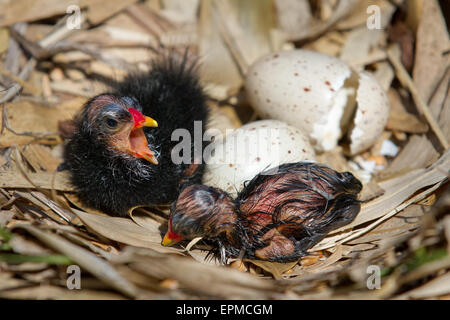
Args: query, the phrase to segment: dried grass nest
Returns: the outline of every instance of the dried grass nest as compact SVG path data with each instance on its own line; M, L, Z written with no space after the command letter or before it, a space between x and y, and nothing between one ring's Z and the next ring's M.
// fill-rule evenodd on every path
M334 0L270 0L252 1L220 0L169 0L87 0L80 3L79 29L67 29L67 21L74 17L65 13L71 1L51 0L24 1L0 1L0 42L0 104L2 108L0 149L0 297L14 299L196 299L213 298L236 299L283 299L376 298L417 299L450 297L450 194L448 189L450 124L449 59L450 43L444 13L445 1L429 0L394 1ZM375 161L379 168L364 186L362 197L365 202L359 215L351 224L331 233L311 250L311 255L291 264L233 260L226 266L219 266L215 260L205 258L209 248L201 241L193 241L184 249L161 247L161 236L166 227L168 208L137 208L126 218L111 217L82 206L77 199L65 173L55 171L61 160L62 141L58 134L58 122L72 117L87 98L103 90L105 78L119 79L132 70L145 70L160 46L182 52L188 47L191 53L201 58L202 81L208 91L214 122L224 128L235 128L258 118L245 99L242 83L247 67L260 56L270 51L302 47L339 57L354 67L371 71L387 91L391 105L389 122L379 141L370 150L351 158L345 156L340 148L320 155L319 160L338 170L352 170L348 162ZM82 271L82 290L67 290L67 267L76 264ZM382 28L374 31L366 26L368 4L379 6ZM369 265L379 269L381 279L379 290L368 290ZM395 157L385 156L379 151L384 140L392 140L400 149Z

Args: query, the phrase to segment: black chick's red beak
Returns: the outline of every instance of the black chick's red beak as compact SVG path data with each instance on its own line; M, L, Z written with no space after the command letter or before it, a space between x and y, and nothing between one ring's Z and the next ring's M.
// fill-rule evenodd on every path
M133 108L129 108L128 110L131 114L133 118L134 123L130 133L129 138L130 144L128 152L137 157L142 158L148 161L153 164L157 165L158 163L154 152L149 149L147 140L144 132L142 127L158 127L157 121L149 117L145 116L137 110Z

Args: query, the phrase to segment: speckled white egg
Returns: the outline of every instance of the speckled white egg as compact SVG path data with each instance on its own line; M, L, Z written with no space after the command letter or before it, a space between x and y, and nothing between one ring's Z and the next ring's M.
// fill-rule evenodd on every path
M205 151L206 170L203 179L204 184L220 188L235 196L242 188L244 182L251 179L265 169L271 168L283 163L296 162L306 160L314 161L315 153L306 136L297 128L277 120L262 120L249 123L229 133L224 137L213 142Z
M359 74L351 69L349 65L337 58L311 51L302 49L298 50L276 52L258 59L248 70L245 85L249 101L261 117L277 119L299 128L308 136L314 148L320 151L329 151L336 147L339 140L346 132L355 119L354 125L350 139L355 138L361 140L354 143L351 152L356 154L376 142L386 123L389 112L389 104L385 93L370 74L366 73ZM364 118L361 122L357 115L361 113ZM366 124L359 127L362 122ZM375 124L371 128L370 123Z

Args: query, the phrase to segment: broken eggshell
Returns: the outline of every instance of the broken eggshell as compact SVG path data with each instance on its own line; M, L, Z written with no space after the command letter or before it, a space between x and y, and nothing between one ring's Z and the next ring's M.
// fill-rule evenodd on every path
M319 151L330 151L336 147L339 140L346 134L350 141L349 153L354 154L361 152L375 143L386 125L389 113L389 104L386 94L373 76L366 72L357 73L346 63L336 58L312 51L299 49L300 50L283 51L270 54L259 59L249 68L245 84L248 97L251 104L261 117L277 119L299 128L307 134L315 149Z
M357 104L356 113L350 127L347 135L350 141L350 154L354 155L370 147L377 142L388 121L390 109L389 102L386 94L381 86L371 74L366 72L359 72L359 85L356 96Z
M297 128L277 120L262 120L249 123L228 133L225 137L218 138L205 149L206 170L203 179L203 184L222 189L235 197L238 191L242 189L244 182L253 178L260 172L284 163L303 161L315 161L315 153L306 136Z

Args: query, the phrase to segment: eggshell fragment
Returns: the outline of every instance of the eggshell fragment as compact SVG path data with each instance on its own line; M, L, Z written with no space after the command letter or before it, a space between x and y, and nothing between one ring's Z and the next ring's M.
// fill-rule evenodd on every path
M315 153L307 138L299 129L277 120L262 120L249 123L229 133L222 139L218 139L205 150L206 171L203 180L204 184L220 188L235 196L242 188L244 182L251 179L259 173L283 163L295 162L315 159Z
M323 54L307 50L293 50L277 52L263 57L256 61L249 69L245 82L247 94L249 101L261 117L277 119L299 128L308 136L314 148L319 151L330 151L336 147L340 138L351 128L351 134L347 134L351 141L350 153L354 154L363 150L375 142L387 122L389 110L389 103L381 87L371 75L364 72L359 74L343 61Z
M390 140L384 140L382 143L380 151L380 155L384 156L395 157L398 153L399 149L397 145L396 145Z
M357 103L357 108L351 129L349 130L350 144L350 154L354 155L370 147L378 140L388 121L390 109L389 102L387 95L381 86L373 76L366 72L361 72L359 75L359 84L356 97Z

